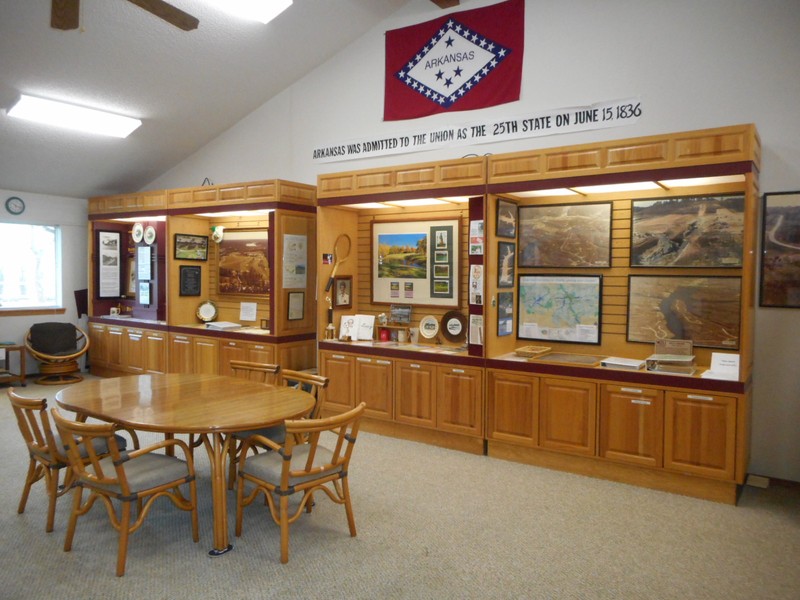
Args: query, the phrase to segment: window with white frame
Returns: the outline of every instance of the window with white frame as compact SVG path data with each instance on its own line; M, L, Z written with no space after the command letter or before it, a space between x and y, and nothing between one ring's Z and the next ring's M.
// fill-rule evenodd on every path
M7 223L0 223L0 309L16 309L60 307L62 302L61 277L61 258L60 254L61 234L59 226Z

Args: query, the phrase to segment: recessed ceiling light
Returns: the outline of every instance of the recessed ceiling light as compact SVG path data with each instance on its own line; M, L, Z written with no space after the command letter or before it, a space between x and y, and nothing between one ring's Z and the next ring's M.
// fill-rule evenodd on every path
M668 180L659 181L660 184L667 188L688 187L715 185L729 183L735 183L744 182L745 178L743 174L735 175L692 178Z
M414 199L391 201L386 201L387 204L400 207L415 207L448 204L445 201L432 198L423 198L421 199Z
M254 20L262 23L267 24L290 6L292 5L292 0L211 0L211 4L228 13L249 20Z
M621 193L622 192L661 189L661 187L654 182L650 181L637 182L614 184L587 186L573 186L570 188L583 194Z
M125 138L142 124L141 120L84 107L25 95L21 95L20 99L15 106L8 111L9 116L68 129L120 138Z
M520 192L514 192L512 195L525 198L532 197L562 196L579 195L575 191L565 188L555 188L553 189L536 190Z

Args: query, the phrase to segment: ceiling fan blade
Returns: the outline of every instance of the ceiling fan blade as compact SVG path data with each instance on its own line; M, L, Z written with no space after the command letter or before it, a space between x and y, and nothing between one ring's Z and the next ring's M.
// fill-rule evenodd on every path
M198 26L199 20L193 16L161 0L127 0L130 2L142 8L175 26L185 31L195 30Z
M51 11L51 27L63 30L70 30L79 28L79 14L80 0L52 0Z

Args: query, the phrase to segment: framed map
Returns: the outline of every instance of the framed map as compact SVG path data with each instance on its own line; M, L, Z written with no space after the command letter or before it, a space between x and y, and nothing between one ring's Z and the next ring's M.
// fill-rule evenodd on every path
M742 267L745 195L698 196L639 200L632 201L631 240L630 267L705 267L709 268L730 267L737 268Z
M520 275L519 280L518 325L518 339L545 340L586 344L600 344L601 322L602 276Z
M632 342L654 342L660 339L682 339L691 340L695 346L734 350L739 348L741 281L740 277L708 276L670 276L630 275L629 280L628 320L627 339Z
M800 308L800 191L764 194L761 265L760 306L772 307Z
M578 267L604 268L610 266L611 226L612 203L598 203L520 206L518 210L519 222L519 267L569 268Z

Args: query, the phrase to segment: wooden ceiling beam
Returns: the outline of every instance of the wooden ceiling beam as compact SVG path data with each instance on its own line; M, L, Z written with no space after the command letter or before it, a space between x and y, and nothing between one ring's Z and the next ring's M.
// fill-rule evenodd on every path
M459 0L430 0L442 9L454 7L459 5Z
M79 26L80 0L52 0L51 11L51 27L56 29L67 30L77 29Z
M171 24L185 31L195 30L198 26L199 20L193 16L161 0L127 0Z

